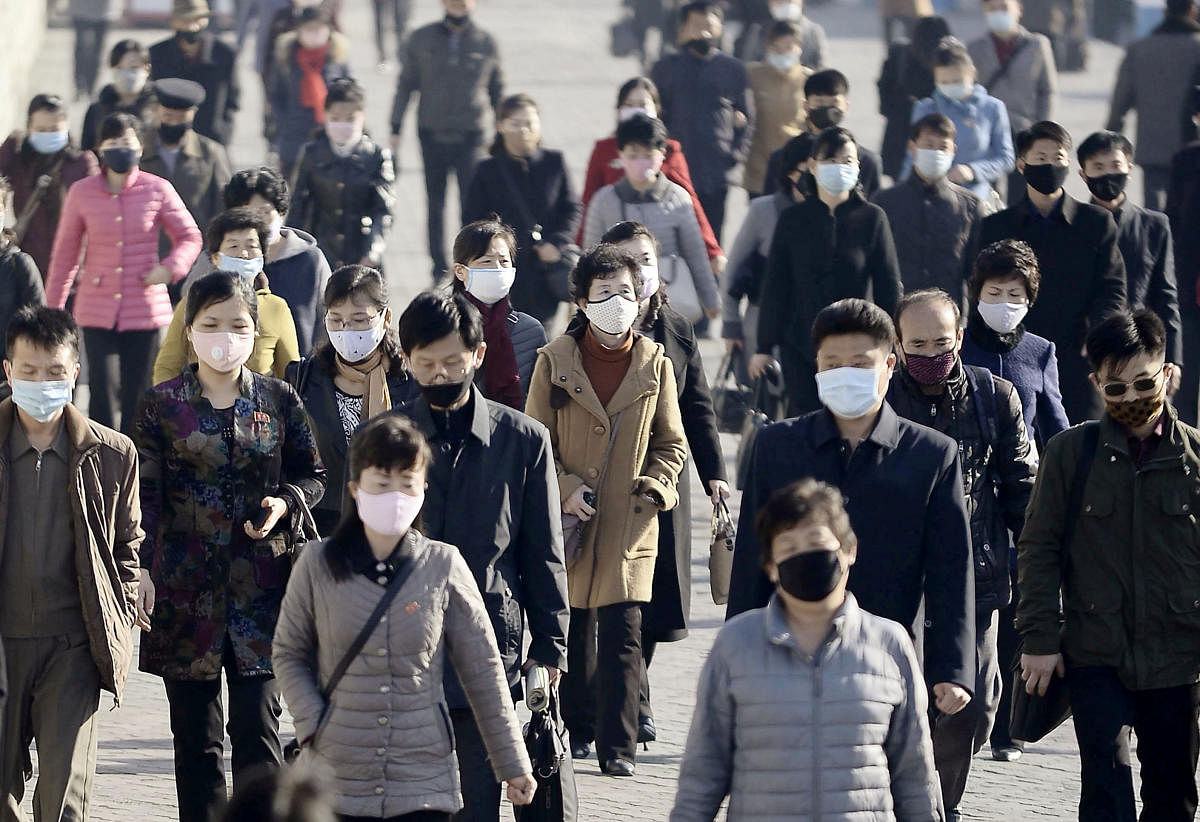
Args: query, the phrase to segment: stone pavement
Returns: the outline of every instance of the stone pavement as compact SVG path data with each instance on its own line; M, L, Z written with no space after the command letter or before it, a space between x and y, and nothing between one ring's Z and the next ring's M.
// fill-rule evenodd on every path
M580 185L593 140L611 132L617 85L639 72L634 60L614 60L606 52L608 25L617 16L618 0L482 0L477 18L500 38L508 91L530 93L541 105L547 145L564 150L576 185ZM692 632L684 642L662 645L651 673L660 741L638 756L638 776L622 781L600 776L594 758L576 765L584 820L659 820L667 818L674 794L676 774L691 715L696 677L723 617L723 608L712 605L707 580L708 519L704 499L695 491ZM103 700L102 737L91 819L101 822L174 819L175 810L171 740L161 682L134 671L120 709L110 712L111 696ZM1078 765L1069 725L1014 764L1000 765L979 756L963 805L964 818L976 820L1073 819ZM877 147L883 129L874 84L884 55L875 10L846 2L810 9L831 35L829 61L848 75L853 89L847 124L867 145ZM425 208L420 159L410 114L400 158L396 220L387 262L394 300L399 307L429 283L429 261L425 246ZM1103 123L1120 52L1106 44L1094 44L1088 73L1064 76L1059 118L1079 140ZM386 137L395 76L376 73L368 0L347 0L344 26L356 44L352 67L368 88L369 127L379 138ZM260 162L265 152L260 135L261 91L248 53L240 59L245 102L232 149L235 168ZM38 68L44 90L66 93L70 88L71 32L59 28L49 33ZM950 16L956 33L967 40L983 32L976 4L964 3L971 11ZM732 194L725 242L730 242L745 211L745 195ZM416 22L423 23L440 15L437 0L417 0ZM158 30L113 31L110 42L129 35L151 44L165 34ZM721 354L718 342L704 342L703 351L711 375ZM737 446L734 437L722 436L730 462ZM78 129L85 105L76 103L71 124ZM1078 197L1086 191L1075 176L1069 186ZM1134 180L1129 191L1140 198L1140 182Z

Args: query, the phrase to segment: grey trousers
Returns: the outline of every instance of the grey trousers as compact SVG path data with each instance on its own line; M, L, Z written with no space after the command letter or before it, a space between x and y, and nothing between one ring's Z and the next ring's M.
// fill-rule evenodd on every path
M0 817L5 822L23 822L27 819L21 808L27 778L31 775L30 742L37 741L39 776L33 798L34 820L85 821L94 777L97 749L100 678L85 634L73 635L29 639L3 638L9 689L0 744L0 790L4 791Z

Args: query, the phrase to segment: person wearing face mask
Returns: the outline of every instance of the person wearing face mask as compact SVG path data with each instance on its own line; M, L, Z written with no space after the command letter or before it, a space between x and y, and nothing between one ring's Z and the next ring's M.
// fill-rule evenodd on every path
M980 247L1008 238L1027 242L1038 258L1041 275L1040 295L1024 319L1025 328L1055 343L1058 351L1063 405L1072 423L1098 417L1102 409L1088 382L1084 343L1088 327L1126 305L1126 282L1124 264L1118 247L1116 226L1111 215L1102 207L1074 200L1062 187L1070 171L1071 136L1061 125L1044 120L1017 136L1017 166L1026 180L1026 198L1018 204L984 218L980 234Z
M172 11L169 23L175 34L149 48L151 80L175 77L198 82L205 89L205 99L198 109L193 126L197 132L227 146L231 143L234 116L241 106L235 50L208 29L211 13L207 0L173 0Z
M1197 721L1200 687L1200 615L1193 603L1200 579L1192 550L1200 533L1191 513L1200 465L1200 430L1180 421L1167 396L1172 366L1166 359L1166 331L1152 310L1118 311L1091 328L1086 341L1093 388L1102 396L1106 412L1099 421L1077 426L1052 439L1044 453L1017 550L1021 596L1016 629L1022 634L1021 675L1028 693L1045 693L1053 677L1065 676L1081 763L1079 819L1136 820L1130 730L1136 731L1138 759L1157 765L1141 769L1141 816L1145 819L1192 819L1197 806L1196 763L1200 742Z
M938 289L908 292L897 309L898 353L902 366L892 377L886 399L898 415L945 434L958 443L967 512L970 523L975 595L975 664L974 697L963 711L937 721L933 731L934 756L948 819L957 820L973 757L988 740L996 717L1006 668L1001 668L998 652L999 613L1011 600L1009 568L1012 548L1009 534L1019 537L1037 468L1036 452L1026 434L1020 398L1012 383L982 368L964 365L958 355L964 334L960 324L960 300Z
M101 690L109 691L118 702L126 683L133 650L132 625L150 628L139 598L139 552L144 538L138 496L138 458L130 439L89 419L70 402L79 373L79 327L67 312L43 307L25 307L8 318L4 372L13 393L0 402L0 438L4 451L4 476L0 488L0 510L4 514L3 549L0 553L0 673L7 667L9 689L0 738L0 799L8 816L21 819L30 739L37 741L38 778L31 807L39 818L86 818L93 793Z
M539 352L527 404L527 413L549 428L564 516L577 519L580 527L566 561L571 610L567 672L562 687L563 716L570 733L575 759L586 757L594 740L602 773L616 777L634 776L642 663L642 608L651 600L658 543L658 514L678 505L677 481L688 454L673 368L660 345L633 330L645 281L638 258L603 243L584 254L572 275L572 288L582 320Z
M858 146L852 134L846 130L836 126L820 133L807 160L809 173L815 177L817 193L785 211L777 222L761 286L757 347L749 363L749 377L757 380L777 353L788 395L788 416L815 411L821 404L814 382L815 353L807 331L820 311L832 302L849 297L870 297L886 312L894 309L902 292L901 276L891 231L884 210L864 199L858 187Z
M259 316L252 284L235 272L218 271L197 281L187 295L185 327L199 362L146 393L139 406L135 431L141 470L140 500L147 537L141 547L139 605L149 616L150 627L141 636L139 670L164 679L174 744L175 782L180 822L214 819L227 798L221 743L225 735L221 680L223 671L228 687L228 723L236 784L259 767L283 763L279 733L280 691L272 669L271 644L292 561L287 552L277 553L267 535L293 527L299 504L314 505L324 492L326 475L300 399L288 384L243 367L252 351Z
M752 197L760 194L771 153L781 148L787 140L805 131L806 120L804 85L812 70L800 63L802 36L796 23L780 20L772 24L766 33L766 50L763 61L749 64L747 70L750 87L754 97L757 125L752 139L745 170L745 187Z
M173 78L153 82L153 91L157 101L154 108L154 120L157 125L147 144L139 167L147 172L168 180L182 200L198 226L208 226L212 219L223 210L223 192L232 175L227 153L223 145L196 132L193 127L196 112L205 99L203 87L191 81ZM182 283L169 287L173 303L179 304ZM160 239L160 255L165 256L169 250L168 238L164 235ZM198 256L197 265L205 265Z
M68 192L55 238L46 285L47 305L64 308L75 284L73 312L83 329L89 368L90 416L103 424L113 425L119 408L121 429L131 432L138 399L150 384L151 368L161 340L161 329L169 324L172 312L167 284L182 281L202 249L201 233L171 183L139 169L142 143L139 123L129 114L113 114L102 123L100 148L104 174L78 181ZM170 254L158 256L160 231L171 240Z
M712 225L717 242L721 241L728 189L742 181L741 168L747 158L755 127L754 103L745 66L736 58L722 52L720 46L725 23L722 4L708 0L684 3L678 12L681 25L677 35L678 52L664 56L653 66L650 75L661 95L662 108L658 115L680 143L686 155L699 200Z
M0 173L12 186L13 229L21 249L32 257L40 272L48 272L52 245L67 190L78 181L99 171L96 155L89 151L81 151L74 143L68 129L68 114L66 102L56 95L38 94L29 103L25 132L15 132L0 144Z
M204 261L210 267L207 273L224 271L236 273L254 286L258 303L259 327L255 335L253 350L245 365L256 373L282 378L289 363L300 359L295 325L286 301L272 293L263 270L263 254L268 228L259 213L246 207L227 210L212 219L206 229L207 256ZM185 322L186 303L181 301L175 309L154 363L151 383L156 386L177 376L197 358L187 342Z
M671 822L713 822L727 794L731 819L766 819L785 815L783 809L801 809L804 817L836 819L870 816L908 820L941 820L928 721L928 699L914 645L901 626L869 612L846 587L852 572L863 560L838 488L806 478L775 491L753 515L761 550L758 562L774 587L765 606L724 624L700 672L695 710L683 755ZM847 790L846 772L854 772L853 790Z
M1184 351L1200 351L1200 305L1197 301L1197 283L1200 279L1200 232L1191 230L1200 218L1200 141L1192 140L1173 156L1166 207L1174 242L1174 255ZM1186 368L1183 375L1180 390L1173 399L1181 419L1190 424L1197 423L1197 402L1200 395L1200 368ZM1190 124L1200 132L1200 86L1194 86L1185 110Z
M607 229L618 222L633 219L646 226L659 241L662 248L659 273L674 301L677 310L694 323L705 317L713 319L719 316L719 296L716 281L710 269L692 204L684 189L668 180L661 170L665 158L666 130L662 122L641 113L618 125L616 138L625 175L619 182L601 188L589 203L583 238L585 248L596 244Z
M532 316L513 308L509 296L520 276L517 242L512 229L494 216L468 224L457 234L453 247L453 269L452 292L464 294L481 314L489 356L475 378L485 397L519 411L523 410L538 350L548 342L544 326Z
M739 50L739 56L748 62L762 60L770 51L770 32L774 23L787 22L795 26L801 50L799 60L802 65L813 71L819 70L824 67L828 47L825 29L805 15L803 0L768 0L764 7L769 15L749 26L742 38L743 48Z
M322 134L301 149L293 178L290 223L314 236L332 267L361 264L381 271L396 198L393 189L395 174L391 151L365 135L365 101L363 88L351 78L340 78L330 82L324 104L325 120Z
M661 172L672 182L683 187L691 199L714 276L720 278L726 266L726 258L716 238L693 185L686 157L678 140L668 137ZM618 182L625 176L615 134L595 142L588 164L581 201L584 206L576 236L576 243L582 243L587 206L599 188ZM657 119L662 108L657 87L648 77L635 77L625 82L617 93L617 125L640 113Z
M880 152L882 172L895 180L899 178L907 147L912 121L912 108L915 101L931 96L935 90L932 69L932 58L939 42L950 33L949 23L941 16L931 16L917 20L911 40L902 40L889 46L877 83L879 98L879 111L886 120Z
M956 130L955 153L947 177L949 181L968 189L983 201L1000 205L1007 190L1007 175L1014 167L1014 154L1011 129L1004 103L988 94L987 90L976 82L977 72L966 47L956 39L947 37L942 42L933 55L934 94L913 104L912 116L914 123L930 113L942 113L953 122ZM901 180L912 173L912 157L905 159L901 172Z
M567 664L566 645L569 611L561 529L561 507L550 436L544 427L518 412L486 397L477 377L495 352L469 293L423 292L406 308L399 321L400 341L420 393L396 405L397 414L409 418L427 439L434 455L428 470L421 531L426 537L455 545L465 560L483 598L505 673L511 703L522 698L521 675L537 664L545 667L554 685ZM501 772L489 765L487 747L468 703L468 683L456 661L447 670L444 682L449 718L454 729L464 806L456 818L465 822L499 822ZM531 641L523 657L521 638L527 623Z
M154 112L155 99L153 86L149 84L150 65L148 49L139 41L132 39L123 39L114 44L109 54L109 65L112 72L112 82L102 88L94 101L87 107L80 135L80 145L84 150L96 151L99 140L98 135L100 124L112 113L129 113L149 127L155 123Z
M497 110L497 134L491 148L491 156L476 167L463 209L464 221L473 223L496 217L512 228L517 239L511 261L516 271L510 297L513 306L542 322L550 322L558 312L559 303L567 297L561 288L580 252L572 240L580 224L581 205L572 184L562 152L543 148L541 120L538 105L528 95L518 94L504 98ZM459 258L456 239L454 255L455 288L461 279L458 273L464 261ZM522 386L526 386L533 365L530 357L528 370L523 370Z
M18 247L12 230L0 230L0 360L6 356L6 349L2 346L6 336L6 327L13 314L26 306L40 306L45 304L44 290L41 276L32 258ZM4 224L5 210L12 187L4 177L0 176L0 225Z
M896 247L904 291L939 288L953 295L963 309L966 304L966 287L977 250L980 224L989 207L968 190L950 181L947 175L953 168L956 152L956 126L945 114L929 113L913 124L908 149L913 172L896 186L878 191L873 200L884 210L894 236L905 238Z
M957 444L945 435L899 416L884 398L896 364L894 326L884 309L862 299L844 299L824 308L812 323L812 344L816 354L818 393L824 408L762 428L751 447L749 480L742 494L741 511L756 512L775 491L807 476L837 486L845 497L850 521L858 537L858 556L847 585L865 611L897 622L912 635L923 632L922 668L935 705L942 714L953 715L969 704L975 684L975 618L971 544ZM763 547L749 517L743 515L738 523L726 619L767 604L775 588L758 563ZM916 621L924 601L924 623Z
M505 680L504 666L464 546L446 543L426 533L426 480L432 481L433 455L417 425L398 415L387 415L367 423L352 439L349 452L349 489L354 504L328 539L310 544L298 558L282 607L273 645L273 658L305 757L331 772L338 793L335 808L341 820L420 820L448 822L463 808L468 785L460 785L457 761L467 744L478 744L485 768L506 783L507 798L516 806L529 804L538 788ZM450 725L450 691L443 686L443 673L452 667L471 703L463 708L474 735L468 743ZM366 631L370 656L349 646ZM344 662L348 665L331 690L324 690ZM492 802L499 807L499 783Z

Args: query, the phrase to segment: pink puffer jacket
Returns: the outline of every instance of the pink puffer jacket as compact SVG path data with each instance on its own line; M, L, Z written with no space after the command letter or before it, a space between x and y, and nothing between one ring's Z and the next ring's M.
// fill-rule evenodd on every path
M173 313L165 284L145 285L143 280L158 262L159 230L163 230L172 242L172 252L160 262L171 271L173 282L183 279L203 248L201 234L189 212L169 181L135 168L129 174L119 195L108 192L105 173L80 180L69 188L55 236L46 285L47 305L63 308L78 274L79 281L73 313L81 326L122 331L155 329L168 325Z

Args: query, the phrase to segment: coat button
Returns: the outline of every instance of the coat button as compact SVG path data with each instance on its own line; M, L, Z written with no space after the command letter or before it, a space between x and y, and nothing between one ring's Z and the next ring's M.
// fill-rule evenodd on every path
M382 576L377 577L377 583L381 585L386 585L388 581L388 577L380 575Z
M119 274L123 272L123 266L119 266L115 268L115 273Z
M932 621L927 619L924 623L924 628L928 628L932 627Z
M380 716L377 721L380 726L384 726L388 724L389 720L387 716Z
M1189 505L1186 503L1182 505L1182 510L1186 513L1189 509Z
M376 786L375 791L376 795L382 795L384 792L384 788L381 786Z
M118 240L115 244L116 247L123 247L124 243L120 240Z
M114 300L118 300L122 299L123 295L123 294L118 292L113 295Z
M380 648L376 650L376 655L381 657L387 655L387 648Z
M376 749L376 756L381 756L381 757L386 755L387 749L382 747Z
M559 377L559 381L562 382L566 382L567 378L565 375Z
M93 279L93 285L99 285L101 282L101 278L97 277Z
M574 392L578 394L582 391L581 387L577 386L574 388Z
M604 426L600 425L594 426L594 433L599 434L604 434L605 430Z
M595 468L589 468L587 473L590 478L597 478L599 471Z
M114 221L121 222L123 219L122 215L117 214Z
M379 692L383 694L388 694L390 691L390 686L385 684L379 687Z
M639 505L635 505L634 512L635 514L639 514L642 513L642 507Z
M1085 511L1090 513L1092 511L1092 507L1089 503L1089 505L1085 505L1084 509Z

